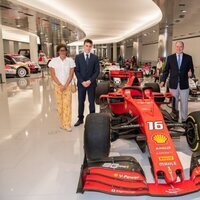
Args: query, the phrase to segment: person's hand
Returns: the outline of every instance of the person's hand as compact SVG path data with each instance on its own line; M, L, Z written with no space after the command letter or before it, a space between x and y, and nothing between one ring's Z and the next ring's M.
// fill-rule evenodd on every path
M87 86L88 87L91 85L91 81L89 79L87 82L86 80Z
M188 73L188 76L189 78L192 77L192 73L191 68Z
M87 84L87 82L85 81L82 82L83 87L86 87L84 88L88 87Z
M88 87L90 86L91 82L89 79L88 81L86 81L82 82L82 85L87 88Z
M160 87L164 87L164 82L161 82L160 85Z
M60 91L62 92L67 88L65 86L61 85L60 87Z

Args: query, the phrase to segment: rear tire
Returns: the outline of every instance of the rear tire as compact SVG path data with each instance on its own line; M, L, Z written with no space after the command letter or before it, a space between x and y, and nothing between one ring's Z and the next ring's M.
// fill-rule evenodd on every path
M155 92L160 93L160 87L158 83L145 83L144 86L147 87L148 87L152 88L152 91ZM164 96L162 97L157 97L156 99L156 95L154 99L156 101L154 102L159 102L160 103L165 101L165 97Z
M100 105L101 103L100 96L104 94L107 94L109 92L110 88L110 83L108 82L101 82L97 84L95 95L95 101L97 105Z
M85 128L84 137L84 147L86 158L90 160L96 160L108 157L110 150L110 118L107 114L99 113L91 113L93 114L89 114L86 118Z
M193 112L188 115L186 122L187 126L186 131L186 136L187 142L192 151L195 152L200 150L200 140L199 142L200 138L200 111L195 111L197 112Z
M151 87L153 92L157 92L160 93L160 88L158 83L145 83L144 86L147 87Z

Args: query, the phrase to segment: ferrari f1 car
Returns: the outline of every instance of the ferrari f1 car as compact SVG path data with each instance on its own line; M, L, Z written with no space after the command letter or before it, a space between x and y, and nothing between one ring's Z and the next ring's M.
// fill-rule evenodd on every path
M177 122L177 111L174 110L172 94L168 93L163 94L159 92L154 92L156 83L147 84L141 87L137 78L131 75L126 85L115 92L111 92L107 94L101 95L101 100L106 99L110 109L110 113L97 113L89 114L86 119L84 137L84 146L85 156L81 171L77 192L82 193L86 191L96 191L111 194L128 196L129 195L173 196L177 196L199 191L200 189L200 112L193 112L188 115L187 122L184 124ZM113 157L109 156L110 148L110 143L120 138L127 139L135 139L143 153L148 148L150 157L149 158L152 172L154 179L154 183L148 183L141 165L137 161L134 157L128 156L123 156ZM173 143L172 137L186 134L187 141L193 153L191 159L190 174L190 178L186 179L182 165ZM163 107L169 107L172 113L162 108ZM182 131L174 127L182 127Z
M100 97L102 94L106 94L111 91L115 91L119 88L124 86L126 83L128 78L133 75L138 78L143 78L143 73L139 72L141 71L137 71L127 70L121 69L115 66L116 67L112 68L105 73L104 72L104 76L99 77L99 81L96 90L95 100L98 105L100 101Z

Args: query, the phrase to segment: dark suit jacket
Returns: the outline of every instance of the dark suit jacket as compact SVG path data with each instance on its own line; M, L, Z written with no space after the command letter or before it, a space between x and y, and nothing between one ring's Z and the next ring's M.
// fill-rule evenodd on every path
M181 66L179 71L176 54L173 54L167 57L167 60L166 65L163 71L163 76L162 74L161 82L166 82L166 78L167 79L169 74L170 74L169 81L169 88L173 89L177 89L179 82L180 89L187 89L189 88L188 77L188 73L191 68L192 74L194 74L194 70L192 58L191 56L184 53L183 52L183 56Z
M84 53L80 53L82 54L77 55L75 59L76 66L75 69L75 73L78 80L78 86L82 86L81 82L89 80L91 81L91 86L96 86L96 80L99 74L100 70L98 57L95 55L91 53L90 54L89 63L87 67L86 61L84 55Z

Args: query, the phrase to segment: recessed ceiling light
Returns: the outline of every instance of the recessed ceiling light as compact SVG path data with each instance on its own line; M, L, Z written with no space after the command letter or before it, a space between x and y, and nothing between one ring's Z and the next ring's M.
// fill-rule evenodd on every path
M186 10L182 10L181 12L186 13L187 11Z

